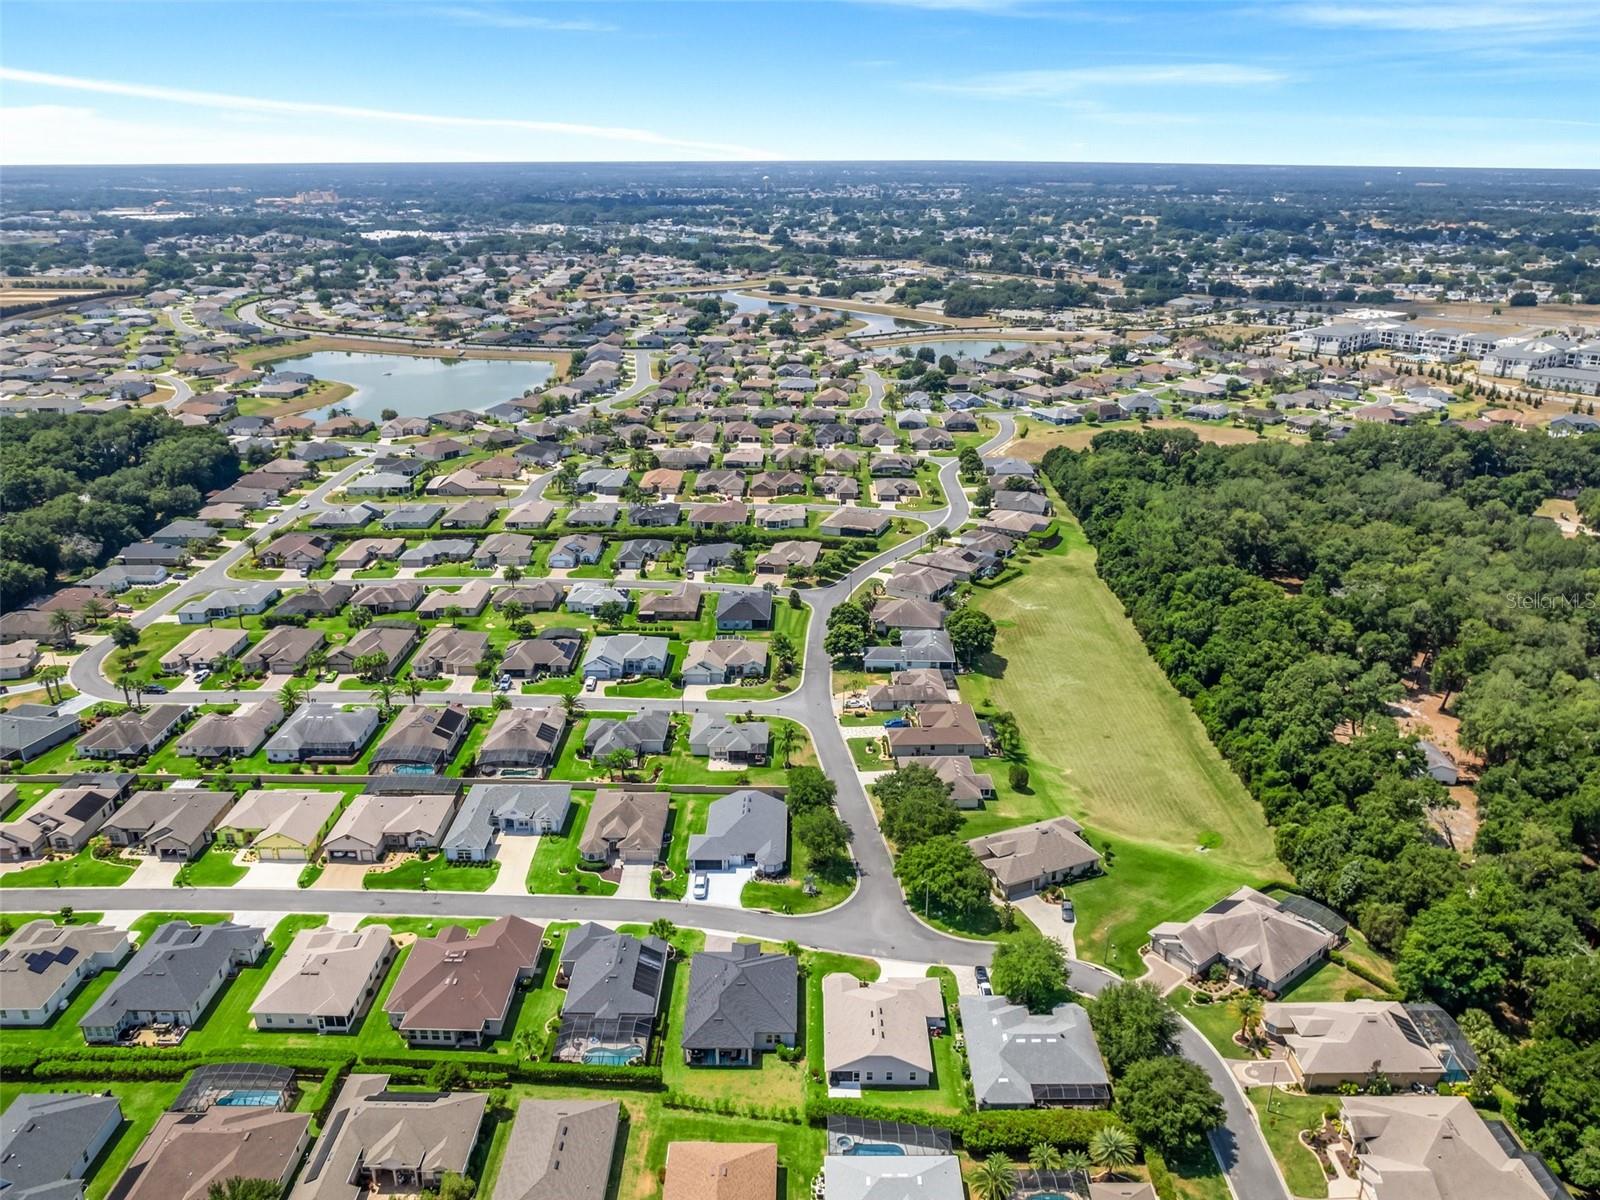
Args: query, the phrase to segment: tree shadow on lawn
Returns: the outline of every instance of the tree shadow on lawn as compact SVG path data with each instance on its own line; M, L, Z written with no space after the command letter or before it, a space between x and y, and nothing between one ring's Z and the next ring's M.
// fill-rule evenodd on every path
M1009 660L1000 654L991 651L979 657L972 669L975 674L994 679L1002 679L1009 665Z

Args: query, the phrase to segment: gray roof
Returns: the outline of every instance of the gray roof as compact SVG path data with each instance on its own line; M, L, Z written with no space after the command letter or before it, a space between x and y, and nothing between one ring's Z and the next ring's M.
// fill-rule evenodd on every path
M30 746L66 731L76 732L81 721L76 713L63 713L52 707L36 704L25 704L0 715L0 757L18 757Z
M308 703L301 706L267 743L268 750L299 749L304 746L349 745L359 748L369 740L379 723L378 709L370 706L346 710L329 703Z
M772 594L763 589L750 589L738 591L723 591L718 594L717 611L716 615L719 622L738 620L760 623L770 622L772 618Z
M593 923L584 923L567 934L560 959L568 980L562 1015L614 1019L633 1017L653 1018L657 1013L669 946L654 935L641 938L613 931Z
M84 956L102 955L114 962L123 958L131 949L131 942L123 931L105 925L79 925L59 926L47 918L23 924L0 948L0 992L8 1008L30 1010L42 1009L73 974L82 968ZM0 1162L0 1178L7 1177L7 1166Z
M621 719L591 718L585 732L584 753L596 758L601 758L618 749L638 750L640 746L660 745L668 740L671 730L671 715L662 711L640 711Z
M10 1200L71 1200L82 1195L82 1175L100 1144L122 1121L119 1099L110 1094L36 1092L19 1094L0 1118L0 1146L4 1146L4 1157L0 1161L0 1192Z
M1061 1004L1048 1014L1035 1015L999 996L961 996L960 1008L976 1101L980 1107L1030 1107L1047 1100L1081 1102L1110 1099L1109 1080L1084 1008L1072 1003Z
M518 1108L491 1200L604 1200L619 1126L620 1107L617 1101L570 1098L546 1100L523 1099Z
M681 1043L685 1049L755 1049L761 1045L760 1034L796 1035L798 1018L798 979L796 959L787 954L763 954L756 943L737 943L727 951L703 952L693 955Z
M751 789L744 789L718 798L709 807L706 833L690 836L687 856L691 863L707 859L729 860L754 855L758 867L767 871L779 871L787 862L788 810L784 802L767 793Z
M915 1156L863 1155L830 1155L824 1160L825 1200L961 1200L964 1195L959 1163L952 1154Z
M441 846L446 852L468 848L487 849L499 824L513 820L532 821L547 820L552 828L559 830L564 827L571 804L571 784L480 784L470 788Z
M83 1029L119 1025L125 1013L188 1011L200 997L227 961L263 939L263 929L227 923L198 926L177 919L160 926L146 940L79 1024Z

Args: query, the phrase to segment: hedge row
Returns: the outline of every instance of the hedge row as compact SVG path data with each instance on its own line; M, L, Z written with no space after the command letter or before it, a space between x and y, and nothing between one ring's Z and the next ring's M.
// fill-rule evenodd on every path
M1384 978L1363 964L1352 960L1340 951L1332 951L1329 955L1330 961L1378 988L1387 996L1395 997L1393 982Z
M897 1108L887 1105L814 1098L807 1103L806 1118L813 1124L823 1124L829 1116L840 1115L921 1125L933 1124L950 1130L955 1139L977 1160L997 1152L1025 1158L1031 1147L1045 1141L1063 1148L1086 1149L1096 1131L1121 1124L1110 1111L1082 1109L1042 1109L985 1111L932 1118L925 1111Z
M1151 1184L1159 1200L1178 1200L1176 1185L1163 1156L1154 1148L1147 1148L1145 1152L1145 1162L1149 1172Z

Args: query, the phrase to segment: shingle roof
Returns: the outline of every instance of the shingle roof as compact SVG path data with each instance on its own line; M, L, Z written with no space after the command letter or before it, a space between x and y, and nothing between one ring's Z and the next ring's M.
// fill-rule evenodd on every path
M798 977L796 960L787 954L763 954L755 943L736 943L730 950L696 953L691 960L689 989L683 1021L682 1044L685 1049L758 1049L762 1034L793 1035L797 1033Z

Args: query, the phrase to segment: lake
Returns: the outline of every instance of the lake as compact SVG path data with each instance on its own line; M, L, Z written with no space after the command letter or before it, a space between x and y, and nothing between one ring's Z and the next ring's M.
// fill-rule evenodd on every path
M447 359L381 353L322 351L277 362L277 369L304 371L323 379L351 384L357 391L336 405L354 415L378 422L383 409L391 409L402 416L424 416L457 409L478 410L521 396L524 391L544 384L554 375L554 363L540 360ZM328 407L306 412L313 421L326 418Z
M964 357L976 360L985 357L997 348L1012 349L1046 346L1050 343L1014 339L970 337L966 338L948 338L899 343L881 348L895 354L902 348L908 349L914 355L923 348L932 348L936 358L947 354L959 360Z
M864 327L852 330L851 334L877 334L908 331L933 327L925 323L907 320L882 314L835 307L816 297L796 297L795 302L838 313L845 318L864 322ZM790 303L776 302L730 290L717 294L720 300L734 305L737 314L770 313L782 311L792 307Z

